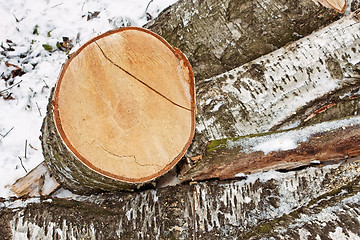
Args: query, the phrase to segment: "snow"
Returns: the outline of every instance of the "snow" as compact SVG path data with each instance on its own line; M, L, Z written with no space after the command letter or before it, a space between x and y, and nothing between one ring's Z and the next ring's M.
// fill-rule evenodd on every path
M314 160L309 163L313 164L321 164L321 161L317 160Z
M278 172L274 170L272 170L265 172L261 172L248 175L245 176L247 177L245 181L247 183L253 183L257 181L258 180L261 182L266 182L272 179L277 180L278 180L284 177L285 175L282 173Z
M238 173L233 176L236 178L242 178L246 176L244 173Z
M282 137L278 137L280 138L272 139L271 139L265 142L259 144L254 147L254 150L257 151L262 151L266 154L272 151L283 151L293 149L297 147L298 145L294 139L290 138Z
M26 74L10 78L6 81L0 77L0 187L0 197L7 198L14 195L9 188L13 183L44 160L39 139L42 122L45 115L50 91L55 84L63 64L71 53L93 37L112 29L130 25L140 27L147 22L145 10L154 18L165 8L177 1L175 0L120 0L116 1L108 0L86 0L82 1L58 0L15 0L13 1L0 1L0 14L2 18L0 25L0 44L7 49L12 45L13 51L4 51L0 48L0 75L7 77L17 68L13 66L6 67L6 62L20 67ZM70 52L57 50L56 44L63 41L63 37L69 38L74 46ZM50 52L44 49L43 44L51 46L54 51ZM3 99L10 94L13 100ZM6 91L2 91L10 87L13 87ZM71 195L63 193L59 195ZM21 83L14 87L16 83Z
M269 135L247 138L241 138L237 140L228 140L228 144L227 144L229 148L237 147L241 147L243 152L250 153L256 151L263 151L265 155L273 151L284 151L286 150L295 149L300 143L305 142L313 135L325 131L329 131L340 128L346 129L346 127L351 126L355 124L360 124L360 116L356 116L346 119L316 124L308 127L301 128L297 130L293 130L284 132L276 133Z

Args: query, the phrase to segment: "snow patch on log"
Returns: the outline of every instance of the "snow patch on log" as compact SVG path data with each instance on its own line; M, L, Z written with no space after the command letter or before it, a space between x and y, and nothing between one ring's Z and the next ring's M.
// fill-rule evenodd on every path
M257 151L262 151L266 154L273 151L283 151L297 148L300 143L308 141L310 137L318 133L321 133L325 131L330 131L336 129L341 128L345 129L346 127L360 124L360 116L352 117L352 118L329 122L320 123L315 125L291 131L282 132L274 134L251 138L241 138L235 141L231 140L226 141L229 148L240 147L244 153L249 153Z
M2 203L0 203L0 210L3 209L12 209L17 210L15 209L23 208L30 204L45 202L52 202L52 199L48 199L41 201L40 198L36 197L34 198L30 198L25 200L23 199L18 199L14 201L6 201Z

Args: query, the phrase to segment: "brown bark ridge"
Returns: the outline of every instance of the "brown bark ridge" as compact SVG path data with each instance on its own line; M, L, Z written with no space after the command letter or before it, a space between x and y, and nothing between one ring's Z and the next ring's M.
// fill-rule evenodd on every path
M305 36L342 16L336 12L317 5L311 0L296 0L292 1L276 0L245 0L241 1L233 0L213 0L191 1L180 0L164 11L155 19L144 26L164 37L172 45L179 48L188 58L193 68L197 84L206 79L230 70L280 48L290 42Z
M359 13L352 13L310 35L273 52L232 70L208 79L197 86L197 105L196 130L193 142L188 151L188 156L195 156L201 154L206 145L207 141L247 135L288 128L303 124L310 119L309 116L329 104L347 100L347 107L339 109L348 115L352 115L357 113L359 99L357 98L360 85L360 70L359 46L360 42ZM330 109L335 109L343 105L340 104ZM332 117L328 115L328 119Z
M350 11L355 11L359 9L360 7L360 1L358 0L349 0L348 2L348 6L350 9Z
M89 41L73 54L63 67L54 91L50 99L48 110L42 129L43 150L47 165L57 180L72 191L84 193L92 190L127 190L151 181L170 170L181 158L190 144L194 133L195 115L195 103L194 80L191 68L185 56L177 49L172 48L166 41L157 35L143 28L127 27L105 33Z
M198 160L193 167L179 178L183 181L198 181L210 179L232 179L241 174L247 174L271 170L283 170L294 169L315 164L324 164L341 159L352 158L360 156L360 117L356 116L341 120L326 122L302 128L291 130L233 138L229 139L216 140L209 142L207 149L202 159Z
M348 160L339 164L322 167L313 167L285 173L270 172L264 175L251 175L242 180L200 182L195 184L131 193L101 194L88 197L79 196L72 200L49 198L36 198L25 200L9 200L0 203L0 235L1 239L144 239L259 239L268 235L280 239L284 231L284 236L297 236L302 233L298 229L306 229L315 240L318 233L324 239L336 239L332 233L341 231L359 237L359 193L358 174L360 170L359 159ZM299 239L299 236L290 239Z

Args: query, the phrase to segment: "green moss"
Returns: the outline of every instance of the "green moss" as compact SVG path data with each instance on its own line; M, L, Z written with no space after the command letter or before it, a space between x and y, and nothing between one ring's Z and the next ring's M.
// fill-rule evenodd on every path
M231 142L231 140L233 141L237 139L238 138L227 138L223 139L215 140L209 141L211 142L207 145L206 150L207 154L208 153L220 148L227 147L228 145L228 141L230 140Z
M228 143L230 142L228 141L236 141L240 139L250 138L257 137L265 136L277 133L287 132L293 130L298 129L296 128L293 128L289 129L276 131L272 131L263 133L252 134L238 137L227 138L215 140L210 141L206 148L206 153L210 153L215 150L218 150L223 148L227 148L229 147Z
M273 230L275 225L281 218L280 219L276 219L272 221L265 223L255 227L249 232L244 235L243 235L241 239L250 239L255 236L261 234L269 234L274 231Z
M53 47L51 45L47 44L44 44L42 45L45 50L49 52L53 52Z

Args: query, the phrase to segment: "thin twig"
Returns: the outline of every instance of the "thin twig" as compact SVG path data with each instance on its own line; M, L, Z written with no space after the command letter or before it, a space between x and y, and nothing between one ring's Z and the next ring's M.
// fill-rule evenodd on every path
M20 22L17 18L13 12L12 14L14 17L16 21L16 22Z
M148 4L147 5L146 10L145 8L145 13L147 13L148 8L153 1L154 0L150 0Z
M18 157L20 161L21 165L25 171L27 174L28 172L24 166L22 160L22 159L19 155Z
M34 147L29 143L29 146L33 149L37 151L38 151L38 149Z
M0 134L2 137L3 138L4 138L15 128L13 127L4 135Z
M27 139L25 142L25 154L24 155L26 160L27 156Z
M0 93L4 92L11 89L12 88L18 85L23 81L21 79L18 83L14 84L10 87L6 89L0 91Z
M49 88L48 84L46 83L44 79L43 78L43 82L44 82L46 87Z
M37 102L35 102L40 115L42 118L42 115L39 107Z
M59 6L63 4L64 3L60 3L56 5L55 5L52 7L50 8L54 8Z

